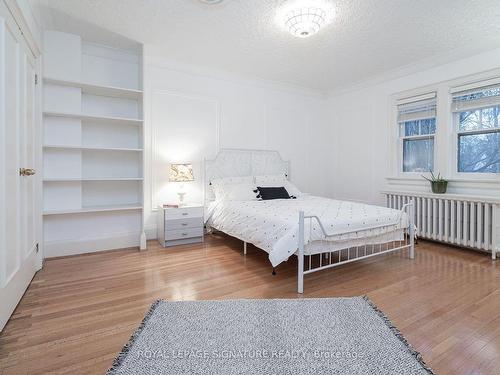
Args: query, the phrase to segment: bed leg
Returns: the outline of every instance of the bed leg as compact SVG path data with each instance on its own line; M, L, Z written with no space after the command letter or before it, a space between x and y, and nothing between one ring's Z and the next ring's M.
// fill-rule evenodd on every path
M415 236L414 213L414 200L412 200L410 205L409 208L409 235L410 239L409 257L410 259L414 259Z
M244 255L248 254L247 253L247 243L245 242L244 241L243 250Z
M301 294L303 293L304 286L303 282L304 278L304 212L300 210L299 215L299 223L298 246L298 273L297 292Z

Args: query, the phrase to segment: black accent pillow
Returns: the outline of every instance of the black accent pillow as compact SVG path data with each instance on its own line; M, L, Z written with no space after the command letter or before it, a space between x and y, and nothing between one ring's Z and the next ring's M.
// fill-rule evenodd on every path
M259 191L259 195L263 200L282 199L288 199L292 198L290 196L284 187L257 187L258 191Z

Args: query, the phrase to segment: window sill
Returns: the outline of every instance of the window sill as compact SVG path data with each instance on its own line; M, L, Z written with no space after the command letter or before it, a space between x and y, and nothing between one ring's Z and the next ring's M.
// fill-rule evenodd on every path
M451 194L477 196L496 198L500 197L500 180L496 179L473 179L451 178L448 185L447 194ZM386 177L387 184L386 182L385 190L392 190L411 191L415 193L430 193L430 183L421 177L411 176L393 176L391 177Z
M497 179L496 177L490 178L465 178L461 177L455 178L446 178L446 180L452 183L478 184L487 184L500 185L500 175ZM390 176L385 178L389 181L410 181L426 183L428 182L421 175L415 176L417 175L411 175L407 176Z

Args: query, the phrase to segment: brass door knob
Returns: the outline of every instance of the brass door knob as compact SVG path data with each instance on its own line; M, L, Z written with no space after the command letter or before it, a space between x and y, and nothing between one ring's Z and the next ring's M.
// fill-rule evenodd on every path
M19 172L21 176L31 176L35 174L36 173L35 169L27 168L20 168Z

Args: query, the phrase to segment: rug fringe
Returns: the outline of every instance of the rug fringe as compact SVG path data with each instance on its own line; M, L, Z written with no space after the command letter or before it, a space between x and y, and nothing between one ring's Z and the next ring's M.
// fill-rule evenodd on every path
M404 336L385 314L382 310L380 310L374 302L370 300L368 296L364 295L363 298L367 303L377 314L385 323L393 333L407 348L411 354L430 375L437 375L425 362L422 357L421 353L414 349Z
M131 336L128 341L123 347L121 351L115 359L112 365L105 374L107 375L113 375L116 370L120 367L123 361L127 355L136 339L144 328L147 322L157 307L162 301L161 299L157 299L150 307L149 310L144 317L142 321L138 327Z
M437 375L425 362L422 357L421 353L415 350L399 330L378 306L365 295L362 297L367 304L371 307L384 322L395 336L406 346L410 353L430 375ZM121 351L115 359L112 365L105 374L108 375L113 375L121 365L131 348L133 344L158 306L163 300L158 299L151 305L149 310L138 327L131 336L128 341L123 347Z

